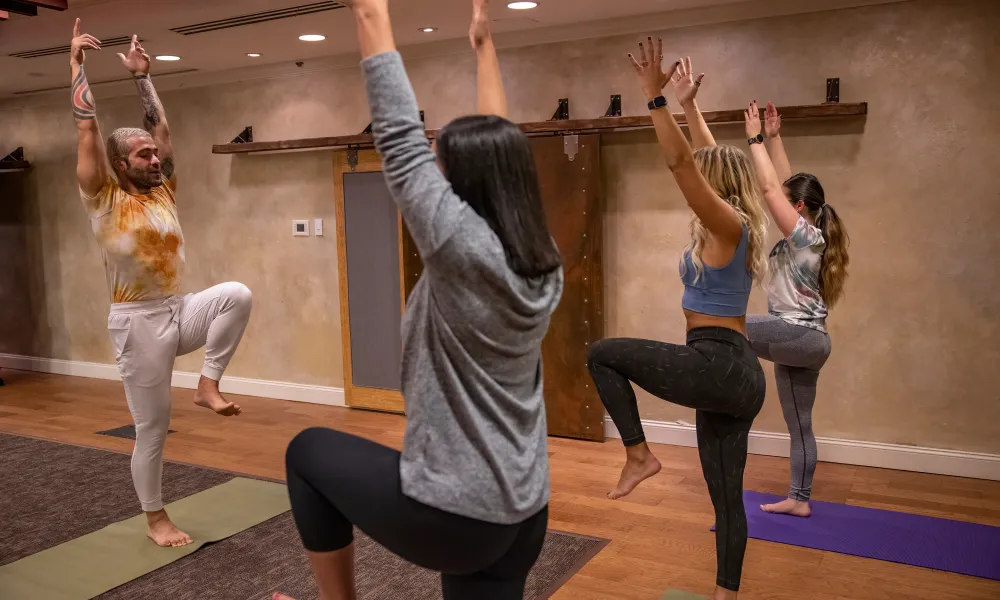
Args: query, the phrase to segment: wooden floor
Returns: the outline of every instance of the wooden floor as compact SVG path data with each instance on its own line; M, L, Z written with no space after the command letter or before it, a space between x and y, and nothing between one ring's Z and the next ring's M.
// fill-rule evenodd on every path
M665 468L625 500L608 501L604 494L616 481L624 456L619 442L598 443L551 439L551 528L611 539L611 543L556 595L557 599L657 600L670 587L708 594L714 584L714 538L708 529L714 520L695 449L666 446L653 448ZM307 404L233 396L245 409L239 418L224 419L192 405L192 391L175 389L172 428L166 447L166 459L283 479L283 454L288 441L304 427L322 425L347 431L400 448L405 424L402 417ZM750 540L745 565L741 599L850 600L900 598L916 600L1000 599L1000 582L985 580L825 552ZM115 382L4 370L7 387L0 388L0 431L30 435L65 442L129 452L133 442L93 433L131 423L120 384ZM823 463L819 466L814 493L816 499L937 516L1000 526L1000 483ZM787 459L750 456L745 483L749 489L782 494L787 491Z

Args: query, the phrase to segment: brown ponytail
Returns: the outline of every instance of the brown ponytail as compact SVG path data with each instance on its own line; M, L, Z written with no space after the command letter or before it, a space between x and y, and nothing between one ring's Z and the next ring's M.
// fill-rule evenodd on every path
M849 257L848 252L850 240L841 220L833 207L826 203L824 191L817 178L810 174L801 173L789 178L784 184L793 203L803 202L816 225L822 232L826 244L819 275L820 291L827 306L832 308L843 296L845 282L848 276Z

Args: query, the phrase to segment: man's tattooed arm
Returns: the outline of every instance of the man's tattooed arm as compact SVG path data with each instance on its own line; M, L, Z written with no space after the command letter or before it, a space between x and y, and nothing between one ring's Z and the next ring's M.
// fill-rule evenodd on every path
M135 79L144 114L144 127L153 137L158 146L162 173L165 179L172 179L174 175L174 159L169 130L164 109L148 74L136 74Z
M96 194L103 186L108 174L105 156L105 146L96 115L96 105L82 64L73 64L71 70L71 102L78 135L78 150L77 177L81 190L90 196Z
M71 88L72 92L72 100L74 116L77 121L88 121L96 119L96 107L90 87L86 77L85 70L80 64L78 73L74 76Z
M162 105L155 90L149 75L136 75L135 79L144 112L144 127L152 134L154 130L161 122L165 121L165 117Z

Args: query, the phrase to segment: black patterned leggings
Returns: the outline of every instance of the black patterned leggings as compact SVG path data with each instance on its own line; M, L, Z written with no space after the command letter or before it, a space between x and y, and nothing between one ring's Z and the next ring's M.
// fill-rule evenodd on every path
M743 334L727 328L709 327L689 330L686 346L636 339L608 339L592 344L588 364L599 394L627 447L645 441L632 382L661 399L696 410L697 439L703 472L716 514L717 585L738 592L747 539L746 516L742 499L744 470L746 462L749 430L764 401L765 379L758 359Z

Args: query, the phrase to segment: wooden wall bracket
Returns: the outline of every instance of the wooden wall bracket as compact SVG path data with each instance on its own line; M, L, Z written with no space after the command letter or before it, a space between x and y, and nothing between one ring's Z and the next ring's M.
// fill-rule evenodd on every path
M550 120L553 121L562 121L569 120L570 118L569 99L564 98L558 100L558 107Z
M840 99L840 78L828 78L827 81L826 103L839 103Z
M234 138L231 144L236 144L253 143L253 137L252 126L248 126L235 138Z
M616 117L622 117L622 112L621 95L611 95L610 104L604 116L605 118Z
M22 171L27 170L30 166L29 162L25 160L24 156L23 147L18 147L8 155L0 159L0 171Z

